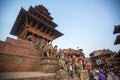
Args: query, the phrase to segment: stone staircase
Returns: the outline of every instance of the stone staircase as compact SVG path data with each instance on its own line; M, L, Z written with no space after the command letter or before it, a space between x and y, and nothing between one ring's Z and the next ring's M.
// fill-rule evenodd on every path
M56 80L56 76L55 75L57 74L53 73L49 73L35 72L7 72L3 73L0 73L0 80Z
M70 80L80 80L75 74L73 79Z
M2 72L4 73L0 73L0 80L58 80L56 77L56 73L49 73L35 72ZM89 80L86 78L84 78L85 74L83 72L81 75L81 80ZM80 80L75 74L73 79L72 77L70 80Z

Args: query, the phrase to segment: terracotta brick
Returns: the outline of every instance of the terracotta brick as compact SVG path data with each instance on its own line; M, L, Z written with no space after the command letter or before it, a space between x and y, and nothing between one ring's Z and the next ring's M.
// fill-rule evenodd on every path
M29 45L27 40L25 44L25 41L23 44L23 40L21 43L21 41L9 38L8 37L4 43L4 48L2 48L2 52L5 53L13 54L20 55L26 55L37 56L37 51L34 44L32 43L30 44ZM3 43L2 42L2 44L3 44Z
M37 53L37 51L34 44L22 39L18 39L16 40L11 38L7 38L5 42L1 41L0 42L0 72L7 72L11 71L9 72L16 71L39 71L40 65L40 58L38 58Z
M7 72L11 71L9 72L16 71L39 71L40 65L39 66L40 62L40 59L38 58L33 58L29 57L17 56L11 55L7 54L9 55L0 55L0 61L1 59L0 64L0 72ZM37 61L38 63L39 64L36 63Z

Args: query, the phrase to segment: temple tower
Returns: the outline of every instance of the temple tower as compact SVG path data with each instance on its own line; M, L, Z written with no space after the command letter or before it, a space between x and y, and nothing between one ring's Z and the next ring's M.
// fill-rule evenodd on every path
M42 5L39 5L34 7L30 6L30 7L27 11L23 8L22 7L17 17L12 29L11 30L10 34L17 36L17 39L12 39L14 38L7 37L5 41L0 41L0 58L1 62L0 67L0 72L14 72L35 71L40 71L41 58L38 56L38 52L36 48L35 43L37 40L38 39L42 38L46 40L48 42L52 41L57 38L63 35L63 34L55 29L57 26L57 24L51 20L53 20L53 19L50 15L50 14L46 8Z
M21 8L20 12L17 18L11 31L10 34L17 36L19 38L21 38L29 41L34 42L38 39L40 38L44 38L47 42L48 40L48 42L53 40L63 35L63 34L55 29L55 28L57 25L56 23L52 21L54 19L50 16L50 12L49 14L48 9L47 10L44 6L40 5L39 6L35 6L34 9L31 5L30 7L28 11L27 11L23 8Z

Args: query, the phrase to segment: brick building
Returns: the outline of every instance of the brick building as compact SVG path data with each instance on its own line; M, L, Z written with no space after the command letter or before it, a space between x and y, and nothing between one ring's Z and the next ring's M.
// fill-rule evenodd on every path
M120 78L120 49L115 56L113 57L115 58L110 59L111 65L115 65L113 66L112 66L114 70L115 73L116 71L116 73ZM115 45L116 45L120 44L120 25L115 25L114 28L113 34L118 34L116 37L114 44Z
M109 64L108 59L113 57L115 54L115 52L112 52L112 51L108 49L109 50L104 49L102 50L93 51L90 55L89 55L91 60L92 66L95 67L100 67L98 68L106 67L107 68Z
M104 50L106 49L102 50L94 51L90 54L91 61L93 66L96 67L102 67L100 68L106 67L108 69L112 69L119 77L120 75L120 50L116 53L117 52L113 52L109 50ZM120 25L115 25L114 28L113 34L118 34L116 37L114 44L115 45L116 45L120 44L120 33L119 35L120 31Z

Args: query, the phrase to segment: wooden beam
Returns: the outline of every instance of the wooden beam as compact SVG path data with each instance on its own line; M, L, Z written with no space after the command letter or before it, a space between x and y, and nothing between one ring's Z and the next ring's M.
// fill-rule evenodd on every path
M34 33L35 34L43 37L44 38L49 39L47 40L52 40L53 38L49 35L42 32L31 27L30 29L29 27L29 31Z
M22 32L24 30L23 26L20 26L19 28Z
M29 25L32 27L33 27L33 21L31 20Z
M52 31L50 31L49 30L48 35L51 35Z
M38 23L36 23L34 27L37 29L38 25Z
M40 31L43 31L44 27L43 25L40 25ZM39 26L38 25L38 27L39 27Z
M22 32L21 29L19 29L19 34L18 32L19 36ZM21 26L24 27L24 25ZM23 28L22 30L24 30Z
M44 34L45 32L47 35L48 29L49 28L45 28Z
M29 23L28 24L28 19L26 15L25 16L25 24L28 25Z

